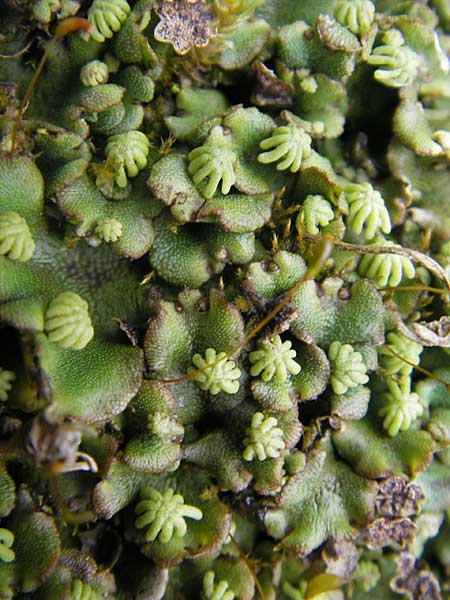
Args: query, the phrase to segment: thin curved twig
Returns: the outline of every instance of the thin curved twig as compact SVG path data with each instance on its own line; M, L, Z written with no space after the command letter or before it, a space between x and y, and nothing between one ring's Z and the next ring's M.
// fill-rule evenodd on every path
M399 246L386 246L366 245L354 244L335 240L334 245L336 248L355 252L361 254L393 254L403 256L410 259L419 264L427 269L443 282L450 293L450 281L445 270L439 263L429 256L416 250ZM311 241L318 241L321 236L304 233L304 238Z
M11 59L20 57L23 54L29 49L32 43L32 41L30 41L26 46L17 52L15 53L10 55L0 54L0 58L5 59Z
M64 37L69 33L82 29L89 32L90 26L88 19L74 17L70 17L61 21L57 27L54 36L47 45L37 68L32 77L25 93L20 103L18 111L14 123L11 136L11 143L10 158L14 153L17 132L20 126L22 114L30 98L34 88L41 74L49 56L49 52L56 42Z

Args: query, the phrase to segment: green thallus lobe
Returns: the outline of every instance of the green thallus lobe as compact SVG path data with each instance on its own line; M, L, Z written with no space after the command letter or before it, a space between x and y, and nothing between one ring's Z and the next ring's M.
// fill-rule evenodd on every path
M4 18L8 60L1 61L0 110L6 129L0 166L0 316L22 347L0 370L0 436L7 435L8 454L0 462L0 510L13 531L0 529L0 597L65 594L72 600L133 596L151 580L152 593L159 597L181 594L211 600L253 597L253 584L233 537L249 557L267 596L301 600L351 594L357 600L375 588L396 589L394 549L381 554L366 548L364 533L380 474L377 443L386 449L382 471L416 472L425 492L442 487L449 475L442 444L448 443L445 348L426 348L398 332L408 332L425 345L445 342L448 295L430 296L436 285L417 270L418 284L389 290L417 273L403 244L437 257L448 272L447 198L450 139L445 114L449 96L445 63L449 25L443 2L346 0L318 3L313 0L210 0L164 0L128 3L124 0L42 0L22 3ZM57 516L55 498L32 497L31 517L42 529L38 566L26 556L27 527L23 495L39 481L20 466L28 421L43 410L59 414L52 431L64 431L68 420L78 434L86 425L98 437L83 440L98 460L109 437L116 437L103 478L61 479L64 500L76 499L77 512L95 543L95 520L113 514L112 528L129 548L134 535L143 554L132 568L133 585L122 575L129 559L122 555L110 570L86 568L85 540L75 532L72 544L65 533L68 512ZM352 548L363 559L339 592L312 594L316 570ZM57 31L80 10L65 43L48 44L48 63L33 94L23 96L37 48L31 28ZM259 315L285 297L289 302L266 337L237 346ZM435 518L433 554L440 565L448 504L443 496ZM430 414L422 424L424 409L410 379L423 351L426 368L436 359L436 376L415 370L421 399L430 398ZM11 129L21 96L25 107L11 153ZM283 231L277 241L286 262L271 261L270 237ZM63 472L77 468L86 454L73 447ZM214 291L223 268L223 306L207 300ZM141 296L139 282L148 259L155 279L144 281L149 293ZM251 95L235 87L256 67ZM185 57L178 56L180 35L194 39ZM342 422L340 429L315 427L328 421L331 411ZM310 250L326 227L320 242L322 260L311 259ZM414 552L419 558L424 536L419 521ZM51 434L43 430L43 447L55 453ZM355 440L366 443L363 461L355 450ZM179 384L164 377L189 370ZM168 131L172 135L158 148L149 147ZM429 584L434 576L420 564L420 575ZM58 112L44 101L54 91ZM180 562L200 557L193 570ZM305 428L301 449L292 441ZM368 371L376 368L377 353L380 367L369 383ZM151 322L144 344L140 344L148 318ZM271 560L270 551L278 541L280 552ZM183 291L175 302L176 287L200 289ZM111 319L128 333L130 344ZM238 96L247 108L232 105ZM45 540L45 521L53 532ZM371 393L369 414L362 417Z

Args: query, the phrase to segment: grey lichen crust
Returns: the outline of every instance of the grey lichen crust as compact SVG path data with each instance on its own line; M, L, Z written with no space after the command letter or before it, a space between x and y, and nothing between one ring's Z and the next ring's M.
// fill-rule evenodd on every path
M5 0L0 24L0 598L39 600L369 600L449 600L450 468L450 6L439 0Z

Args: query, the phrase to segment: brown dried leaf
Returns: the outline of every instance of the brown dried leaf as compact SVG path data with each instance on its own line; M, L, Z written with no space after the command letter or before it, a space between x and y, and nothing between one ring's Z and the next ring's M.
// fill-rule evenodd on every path
M427 323L425 322L413 323L412 328L417 337L421 340L422 345L431 346L450 347L450 317L444 316L439 320Z
M157 41L172 44L177 54L184 55L194 47L207 47L210 37L214 32L214 18L209 4L204 3L202 0L195 1L189 0L160 0L156 3L155 10L160 19L154 31L154 36Z
M69 549L62 552L59 563L68 568L76 577L80 577L84 579L90 579L96 575L98 568L96 563L93 558L75 549Z
M397 560L397 568L400 574L392 580L390 585L392 590L397 593L405 595L411 600L442 600L442 597L439 583L434 574L426 569L414 566L414 557L407 554L402 554Z
M293 91L292 86L280 80L272 70L268 68L259 60L255 60L252 65L256 76L256 83L252 94L251 101L258 106L274 108L284 108L292 106L293 100Z
M322 558L327 565L326 572L344 579L351 577L357 568L359 559L359 553L353 542L346 540L331 540L326 546L322 552Z
M273 317L269 323L264 327L261 339L264 340L280 334L289 329L291 322L298 317L297 309L290 304L286 304ZM243 281L241 286L246 295L253 304L257 310L261 311L261 316L266 317L278 304L285 294L282 294L271 300L266 300L253 289L252 280L248 278Z
M372 549L382 548L386 546L393 546L397 548L404 548L413 541L414 533L416 528L413 522L407 518L401 518L389 519L382 517L370 523L367 527L365 533L365 537L367 546Z
M380 516L385 517L405 517L413 515L417 515L420 511L420 504L425 498L424 494L419 486L404 479L398 476L394 476L384 480L380 485L376 502L376 508Z

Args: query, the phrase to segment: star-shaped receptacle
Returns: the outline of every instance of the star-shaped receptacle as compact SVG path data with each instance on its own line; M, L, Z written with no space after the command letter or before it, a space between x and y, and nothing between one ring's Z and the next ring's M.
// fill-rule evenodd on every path
M194 47L206 47L209 42L210 36L214 33L213 16L210 5L199 0L194 2L187 0L159 0L155 6L155 10L160 19L154 31L154 36L157 41L172 44L177 54L184 55Z

